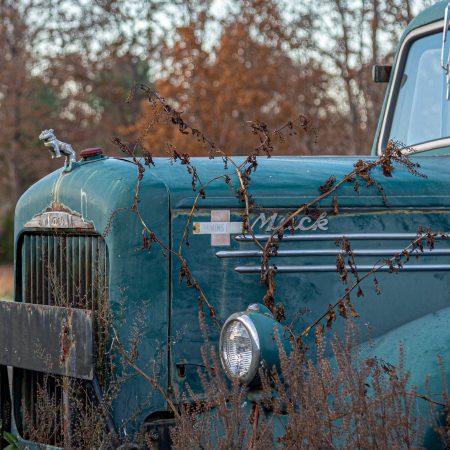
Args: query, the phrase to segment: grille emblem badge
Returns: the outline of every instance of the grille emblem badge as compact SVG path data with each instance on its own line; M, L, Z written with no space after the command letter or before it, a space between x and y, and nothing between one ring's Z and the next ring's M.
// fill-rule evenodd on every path
M83 218L82 215L72 211L61 204L54 202L52 205L42 212L36 215L23 226L26 228L39 228L62 229L93 229L94 227L93 223Z

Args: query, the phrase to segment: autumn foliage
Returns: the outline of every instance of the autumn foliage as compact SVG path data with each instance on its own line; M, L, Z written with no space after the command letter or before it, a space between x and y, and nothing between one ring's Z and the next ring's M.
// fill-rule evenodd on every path
M244 9L225 25L217 45L207 50L204 41L207 37L205 20L199 20L177 28L174 43L163 47L164 65L162 78L156 82L156 88L161 95L169 99L176 99L176 107L184 113L184 117L200 129L207 130L211 139L234 154L246 154L250 146L249 139L249 128L245 124L256 119L274 124L286 122L289 118L304 114L315 117L318 128L328 120L328 111L333 101L326 96L327 74L312 59L302 67L289 56L288 51L292 44L281 26L282 21L277 6L272 2L253 1L248 3L248 9ZM155 110L144 101L142 117L130 131L141 133L143 146L157 153L169 142L193 154L205 154L199 142L183 139L170 124L147 129L155 115ZM280 153L309 154L319 152L314 138L309 136L304 139L281 143Z
M390 63L399 36L408 22L427 2L422 0L390 0L350 3L337 0L294 2L286 0L251 0L222 2L182 0L176 3L157 0L108 0L72 3L67 0L1 0L0 5L0 100L0 116L2 127L0 138L0 218L10 211L21 193L32 183L60 165L60 161L51 161L48 152L36 138L42 128L54 128L59 138L72 143L77 152L86 147L103 146L108 154L115 153L110 138L119 135L138 150L145 149L156 155L165 155L168 143L180 151L200 155L206 151L195 139L182 141L173 128L164 124L164 117L143 99L139 87L141 83L153 86L194 126L202 130L231 154L245 154L253 144L249 121L267 123L272 129L292 118L300 121L307 117L318 132L277 142L280 154L296 154L369 153L385 86L372 84L370 72L373 63Z

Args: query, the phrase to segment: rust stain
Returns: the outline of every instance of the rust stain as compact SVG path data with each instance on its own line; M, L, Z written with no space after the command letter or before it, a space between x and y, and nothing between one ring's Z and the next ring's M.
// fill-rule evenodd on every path
M53 198L54 202L58 203L59 201L59 193L62 181L65 176L66 176L67 172L66 173L63 169L60 173L60 174L53 187Z
M61 348L60 361L61 365L66 365L69 359L71 349L74 345L74 341L72 333L72 314L68 313L68 319L63 321L61 327L60 336L59 334L60 342L60 350Z

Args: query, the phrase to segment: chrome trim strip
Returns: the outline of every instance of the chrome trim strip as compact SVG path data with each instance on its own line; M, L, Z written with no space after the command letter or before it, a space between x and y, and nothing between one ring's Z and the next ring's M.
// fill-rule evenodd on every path
M412 41L422 35L432 34L433 32L441 30L443 27L443 19L436 22L432 23L412 31L403 42L399 52L389 92L382 124L379 135L377 145L377 154L381 155L383 152L382 144L386 129L387 119L392 112L392 100L394 95L395 87L398 83L399 69L404 58L406 49ZM437 140L411 146L411 150L404 152L407 154L417 153L436 148L450 146L450 138L446 138Z
M277 273L309 273L314 272L318 273L329 272L337 272L337 269L335 265L299 265L297 266L294 265L290 266L276 266ZM406 265L399 271L402 272L434 271L450 271L450 264L431 264L429 265ZM235 271L239 273L246 274L261 273L261 266L240 266L235 267ZM368 272L377 266L370 265L356 265L358 272ZM377 269L377 273L378 271L386 272L390 270L389 266L384 266ZM346 266L349 271L351 270L350 266Z
M429 141L424 143L415 145L403 151L404 154L409 155L426 151L439 148L446 147L450 147L450 138L445 138L441 139L438 139L433 141Z
M315 256L334 256L340 253L345 256L347 254L338 248L334 249L304 250L279 250L276 255L270 257L292 257ZM219 251L215 253L218 258L237 258L242 257L246 258L255 257L262 257L263 252L259 250L240 250L236 251ZM392 257L393 255L401 253L404 249L356 249L352 251L355 256L385 256ZM417 249L411 252L413 256L417 255L421 256L436 255L450 255L450 249L428 249L428 248L421 251Z
M354 240L375 240L379 239L390 240L413 240L418 237L418 233L351 233L347 234L295 234L297 235L286 234L281 241L312 241L341 240L345 238L351 241ZM239 242L253 242L253 237L247 233L246 235L238 235L233 238ZM270 234L264 235L255 235L255 238L259 241L266 241L270 239ZM272 239L278 240L277 234Z

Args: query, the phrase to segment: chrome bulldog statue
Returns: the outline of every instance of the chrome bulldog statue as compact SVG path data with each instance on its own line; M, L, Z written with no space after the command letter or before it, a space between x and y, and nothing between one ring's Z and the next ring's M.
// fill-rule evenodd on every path
M41 132L39 136L39 140L43 141L44 145L50 148L50 152L52 156L52 159L61 157L62 154L66 157L65 162L65 171L71 171L72 163L76 161L76 154L74 150L71 145L58 140L55 135L53 129L48 129Z

